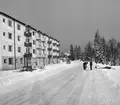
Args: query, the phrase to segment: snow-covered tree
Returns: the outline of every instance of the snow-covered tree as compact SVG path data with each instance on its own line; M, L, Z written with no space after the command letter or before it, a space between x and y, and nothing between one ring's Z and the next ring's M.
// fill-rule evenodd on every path
M72 43L70 46L70 59L73 60L74 60L75 56L74 58L74 49Z

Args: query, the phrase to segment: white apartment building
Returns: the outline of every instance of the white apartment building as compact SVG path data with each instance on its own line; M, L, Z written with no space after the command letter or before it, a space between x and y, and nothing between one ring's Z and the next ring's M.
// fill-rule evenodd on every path
M24 63L23 62L23 57L25 49L24 44L25 39L24 34L25 28L25 24L16 20L13 18L3 13L0 13L0 69L5 69L3 70L12 69L16 69L22 67Z
M2 12L0 12L0 70L6 70L17 69L21 68L26 65L26 62L25 55L27 51L27 45L30 45L30 49L29 50L31 54L31 64L32 66L37 65L44 65L48 64L53 61L53 56L59 56L59 54L57 51L59 46L57 46L53 48L53 42L57 44L56 45L60 43L55 39L53 39L53 38L30 26ZM27 38L25 33L28 26L29 26L30 32L30 36L31 37ZM56 52L53 52L53 49L56 49ZM29 43L26 43L27 40L29 40ZM50 40L50 44L48 43Z

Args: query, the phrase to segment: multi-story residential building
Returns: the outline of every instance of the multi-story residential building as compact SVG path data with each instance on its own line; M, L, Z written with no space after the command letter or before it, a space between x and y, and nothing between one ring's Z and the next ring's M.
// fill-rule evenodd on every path
M0 69L5 69L3 70L10 69L15 69L19 68L23 66L23 57L25 50L24 43L25 39L24 34L25 28L25 24L15 19L10 16L6 15L8 14L2 13L0 11Z
M59 56L58 49L59 51L59 46L57 46L59 43L59 41L58 41L36 29L31 26L24 23L2 12L0 12L0 50L0 70L18 69L28 65L34 66L38 65L45 65L50 63L53 62L53 57L58 56ZM52 44L54 43L55 45ZM52 51L55 50L57 51ZM56 44L56 48L55 46ZM30 63L27 63L28 62Z

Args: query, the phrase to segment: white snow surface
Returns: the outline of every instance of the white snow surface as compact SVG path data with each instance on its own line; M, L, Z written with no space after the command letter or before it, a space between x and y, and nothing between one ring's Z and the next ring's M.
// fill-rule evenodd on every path
M108 80L112 80L113 81L115 85L120 85L120 66L109 66L113 68L110 69L97 69L103 72L102 73L105 75L103 76L107 76ZM107 66L108 66L110 65L97 64L97 67L99 68Z
M80 61L72 61L71 64L66 64L66 62L62 62L59 64L52 64L45 67L45 70L43 70L39 69L32 72L27 72L29 71L23 72L12 72L15 70L10 71L6 71L1 74L0 79L0 87L7 86L15 83L21 80L26 80L27 79L41 74L42 76L41 80L42 78L43 80L45 76L46 77L50 75L53 75L58 73L62 70L64 70L70 67L72 67L76 65L77 64L79 63L75 63Z

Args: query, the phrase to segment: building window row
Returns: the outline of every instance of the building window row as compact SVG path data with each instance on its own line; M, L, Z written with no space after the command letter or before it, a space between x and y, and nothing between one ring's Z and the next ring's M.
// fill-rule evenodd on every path
M12 45L8 45L8 51L11 52L12 52L13 46ZM18 52L21 53L21 47L18 47ZM6 50L6 46L4 45L3 44L3 49Z
M13 58L8 58L8 63L9 65L13 65ZM20 58L20 63L23 64L23 58ZM7 59L4 59L4 64L7 64ZM19 59L16 59L16 63L18 60Z
M8 26L11 27L12 27L12 20L8 20ZM21 25L19 24L17 24L17 30L21 30ZM3 19L3 23L6 23L6 19L4 17Z
M8 62L9 65L13 65L13 58L8 58ZM4 64L6 64L7 63L7 59L4 59Z
M8 38L11 39L12 39L12 33L8 32ZM21 37L21 36L18 35L17 39L18 39L19 42ZM7 33L3 32L3 36L7 35L5 34Z

